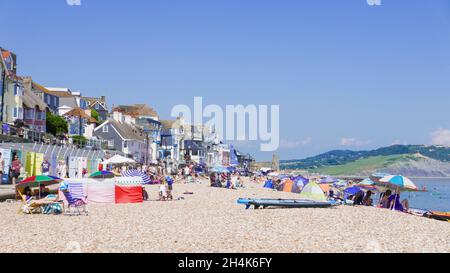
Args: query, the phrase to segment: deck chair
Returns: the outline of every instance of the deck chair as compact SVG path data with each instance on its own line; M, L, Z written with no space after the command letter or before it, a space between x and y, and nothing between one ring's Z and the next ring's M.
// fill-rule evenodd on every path
M42 213L42 207L39 205L34 204L30 202L32 199L32 198L27 200L25 195L19 190L17 190L17 194L19 195L21 202L21 206L18 212L18 214L38 214Z
M67 191L62 191L62 192L66 199L68 204L67 209L65 209L64 215L69 216L79 216L83 215L87 216L89 215L86 197L84 194L83 188L83 184L81 183L71 183L69 186L69 190Z

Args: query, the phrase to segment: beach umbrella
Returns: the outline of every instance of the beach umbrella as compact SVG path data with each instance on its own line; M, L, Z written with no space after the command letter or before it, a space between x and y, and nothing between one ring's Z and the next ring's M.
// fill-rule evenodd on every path
M370 176L370 179L375 182L379 182L379 180L385 177L390 175L390 174L378 172L379 173L375 173Z
M365 179L361 182L357 184L357 186L364 189L373 190L377 190L376 183L369 178Z
M300 194L300 199L316 201L320 202L324 202L328 200L327 199L323 191L318 184L314 182L309 182L303 189Z
M57 184L63 181L63 179L54 176L50 176L38 175L40 176L35 176L29 177L22 181L15 186L18 188L24 188L29 187L31 188L40 187L40 185L48 186L50 185Z
M126 170L128 171L124 171L120 174L124 177L138 177L142 178L142 182L144 185L149 184L153 183L152 182L149 176L141 171L137 170Z
M335 178L331 177L322 177L324 178L320 179L319 183L322 184L332 184L338 182L339 182L339 180Z
M339 180L338 182L334 183L334 186L337 187L344 187L348 186L348 182L343 180Z
M363 190L361 188L357 186L353 186L353 187L348 188L344 190L344 193L347 195L355 195L359 192Z
M99 179L114 178L115 176L115 174L111 172L107 171L99 171L90 175L89 178Z
M418 191L418 187L408 178L400 175L389 175L379 180L378 184L380 184L380 186L387 187L398 190L399 191Z
M219 173L229 173L229 170L226 168L222 166L215 166L212 170L212 172Z

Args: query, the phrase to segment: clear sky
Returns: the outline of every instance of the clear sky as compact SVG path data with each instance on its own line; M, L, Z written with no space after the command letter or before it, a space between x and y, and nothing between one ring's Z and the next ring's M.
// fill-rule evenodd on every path
M450 144L450 0L382 0L382 6L370 6L363 0L136 0L129 1L93 0L81 0L81 6L68 6L65 0L32 1L28 0L0 0L1 13L0 46L14 51L18 56L19 75L32 75L35 81L46 86L68 87L90 96L107 95L109 104L146 103L154 107L162 118L169 118L172 107L180 103L193 105L193 96L202 96L206 104L279 104L281 113L281 146L278 152L282 159L300 158L334 149L368 149L397 143L420 144ZM253 153L261 160L270 159L272 154L259 152L256 143L240 143L241 150Z

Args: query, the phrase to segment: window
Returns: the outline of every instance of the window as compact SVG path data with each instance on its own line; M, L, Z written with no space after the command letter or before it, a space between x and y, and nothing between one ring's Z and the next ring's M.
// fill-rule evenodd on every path
M102 128L102 132L104 133L108 133L109 131L109 127L110 126L106 125Z
M19 106L18 111L18 117L19 119L23 119L23 108L20 108Z
M18 110L15 106L13 109L13 118L18 118Z
M100 108L98 103L97 103L94 108L97 110Z
M123 142L123 147L126 148L128 147L128 142L126 141Z
M114 140L108 140L108 146L110 147L114 147Z
M25 109L25 119L34 119L34 109ZM39 117L39 111L37 117L38 119Z

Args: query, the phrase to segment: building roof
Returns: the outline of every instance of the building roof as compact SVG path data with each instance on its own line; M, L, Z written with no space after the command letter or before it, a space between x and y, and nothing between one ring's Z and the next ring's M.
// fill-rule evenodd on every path
M45 93L58 97L63 98L69 98L74 96L69 92L63 91L51 91L47 89L47 93L46 91Z
M181 126L179 120L162 120L160 121L162 125L162 130L166 130L177 129L181 128Z
M127 140L134 140L145 141L146 137L143 131L136 127L132 125L125 123L120 123L110 118L109 122L118 132L122 137L123 138Z
M48 108L47 104L42 101L39 97L34 94L34 93L27 89L24 90L23 103L24 105L29 108L33 108L37 107L40 111L45 111L47 107Z
M118 111L131 116L135 118L140 117L158 117L158 115L156 111L152 108L145 104L136 104L132 105L123 105L115 106L112 111Z
M49 90L42 86L34 82L32 82L32 84L33 88L34 88L42 92L46 93L50 92Z
M70 92L70 89L68 88L52 87L45 87L49 90L55 92Z
M66 116L71 116L83 118L88 120L88 122L93 123L97 123L99 122L95 119L89 116L85 111L80 108L77 107L68 112L63 115Z

